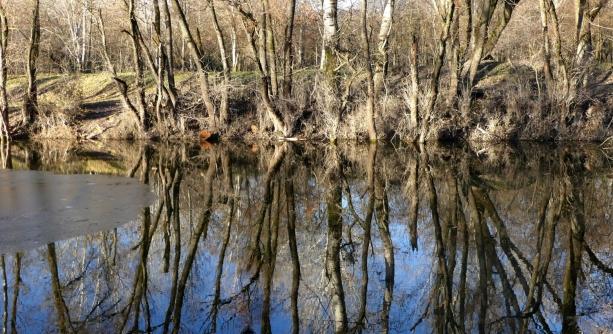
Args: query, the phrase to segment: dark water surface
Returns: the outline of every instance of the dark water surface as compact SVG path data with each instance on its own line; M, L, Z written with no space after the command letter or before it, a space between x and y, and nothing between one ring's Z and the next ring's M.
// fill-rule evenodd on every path
M364 146L260 145L147 145L118 142L104 144L18 143L2 151L0 178L0 236L2 295L0 327L10 333L76 332L295 333L367 333L560 332L613 333L613 152L594 146L579 144L558 147L537 145L465 147Z

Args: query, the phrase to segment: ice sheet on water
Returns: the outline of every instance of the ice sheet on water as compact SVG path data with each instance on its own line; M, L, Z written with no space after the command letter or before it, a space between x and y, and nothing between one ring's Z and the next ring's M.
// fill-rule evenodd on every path
M150 205L155 197L148 186L141 184L135 179L111 176L95 175L58 175L44 172L30 171L13 171L1 170L0 175L0 253L8 253L35 248L48 243L111 229L135 219L143 207Z

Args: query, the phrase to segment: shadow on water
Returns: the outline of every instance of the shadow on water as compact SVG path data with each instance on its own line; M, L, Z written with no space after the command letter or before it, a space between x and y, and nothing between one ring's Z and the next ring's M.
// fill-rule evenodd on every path
M113 144L18 143L3 149L1 162L4 169L48 171L58 174L101 174L128 177L148 187L158 196L153 205L135 210L138 219L108 229L1 256L2 301L1 306L3 332L103 332L354 333L568 332L613 331L613 273L612 264L613 162L596 146L540 146L536 145L471 147L415 146L404 147L339 145L335 146L225 144L221 146ZM1 201L12 201L11 192L3 190Z

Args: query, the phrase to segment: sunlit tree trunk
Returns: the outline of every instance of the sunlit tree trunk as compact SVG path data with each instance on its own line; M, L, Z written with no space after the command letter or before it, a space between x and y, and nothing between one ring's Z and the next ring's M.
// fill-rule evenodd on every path
M274 27L269 0L262 0L264 12L263 16L266 22L264 35L266 44L265 51L268 67L268 72L270 79L270 87L272 96L277 96L278 92L278 79L277 66L276 47Z
M7 53L9 30L8 22L6 12L1 2L0 5L0 142L3 138L10 139L9 108L7 90Z
M226 47L224 36L224 34L219 24L218 18L213 0L208 0L209 4L209 8L212 18L213 25L216 35L222 65L223 85L220 109L219 111L220 123L225 126L229 121L229 114L228 95L230 87L230 68L228 63Z
M455 12L455 3L451 0L447 0L446 12L443 30L441 32L441 36L438 43L437 50L437 54L434 61L432 76L430 80L430 89L431 95L426 105L426 108L423 120L421 126L421 132L419 138L419 142L425 142L429 133L432 117L432 113L438 96L439 88L440 75L444 59L445 59L446 43L449 38L451 26Z
M410 86L408 98L408 105L410 114L409 117L409 127L413 129L417 129L419 125L419 87L418 64L418 42L416 34L413 34L411 38L412 39L410 52L409 59L409 70Z
M473 2L474 6L474 14L471 38L471 48L469 65L468 86L469 91L471 91L475 84L479 65L484 55L484 47L487 36L490 20L496 5L497 0L476 0Z
M175 60L174 59L174 39L172 25L172 18L170 12L169 6L167 0L161 0L164 17L164 23L167 33L167 39L165 44L166 48L167 61L166 64L167 67L165 72L166 72L169 90L171 94L177 95L174 71Z
M129 89L128 85L124 80L120 78L111 60L109 48L107 43L106 30L101 11L97 15L98 26L101 37L101 45L103 52L102 52L106 67L120 94L121 100L125 109L127 109L133 117L136 125L140 128L141 123L140 118L140 114L135 106L129 98Z
M546 5L546 0L539 0L541 23L542 45L541 49L543 53L543 70L548 90L552 89L554 84L553 80L553 76L551 68L551 58L549 36L549 28L547 16Z
M326 78L330 82L335 81L336 59L336 52L338 44L338 30L337 7L337 0L323 0L323 49L321 63L321 67Z
M260 78L258 88L267 116L273 124L277 136L286 136L290 135L292 130L290 126L286 124L282 114L275 107L271 93L270 78L267 73L266 57L260 57L262 54L261 46L265 48L265 43L259 47L256 43L255 36L257 32L263 33L266 29L262 29L262 22L257 22L252 13L247 12L238 5L233 5L241 14L242 27L248 40L248 44L252 52Z
M590 62L594 56L594 50L592 42L592 37L591 26L603 7L608 4L608 0L599 0L590 10L588 0L575 0L575 7L576 11L575 16L575 55L574 64L575 70L570 87L570 91L569 98L571 99L575 97L579 88L587 85L589 76L588 73L588 67Z
M559 28L559 22L556 8L552 0L545 0L544 6L546 11L546 15L550 21L551 25L550 34L551 32L552 37L550 41L553 48L553 55L556 65L556 80L559 84L563 98L567 97L569 90L569 84L567 70L562 52L561 39Z
M40 0L34 0L34 8L32 14L32 22L30 34L30 41L26 63L26 74L28 81L28 87L24 97L22 113L24 124L31 126L36 121L38 110L38 97L37 74L37 63L39 54L41 30L40 23Z
M135 73L136 95L136 101L135 106L139 114L140 127L144 132L148 131L150 124L149 116L147 112L147 108L145 98L145 86L142 55L142 50L139 39L140 33L138 26L138 23L135 11L135 0L131 0L127 3L128 15L130 23L131 35L132 59Z
M361 24L362 32L363 50L365 57L365 64L367 76L367 90L366 113L366 119L368 135L370 141L373 142L377 141L377 137L375 119L375 112L376 94L375 87L376 85L373 72L369 37L367 23L367 13L368 11L367 0L361 0ZM387 54L387 50L383 51Z
M237 72L239 69L239 60L238 39L238 34L236 26L236 22L234 10L234 7L230 7L231 13L231 50L232 68L232 72Z
M488 36L485 43L483 55L486 56L490 54L493 50L511 19L513 12L521 0L506 0L502 2L502 9L497 20L495 25L488 28Z
M389 41L392 30L393 18L395 6L395 0L386 0L383 10L383 14L378 39L377 52L375 58L375 76L374 74L375 91L377 95L380 93L383 88L384 82L388 71L389 61Z
M294 48L293 41L296 6L296 0L289 0L287 20L284 33L283 56L283 85L282 89L284 97L290 97L291 95L293 77L294 55Z
M192 33L189 28L186 17L179 0L173 0L174 10L179 20L179 24L182 32L184 42L186 43L189 49L192 61L196 67L199 77L201 96L204 102L206 110L208 114L209 124L214 130L217 126L215 107L211 98L210 87L202 53L198 46L196 41Z

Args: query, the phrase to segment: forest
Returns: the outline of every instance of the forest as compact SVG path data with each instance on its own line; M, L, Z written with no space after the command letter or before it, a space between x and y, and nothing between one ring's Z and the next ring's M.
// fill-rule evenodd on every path
M253 140L258 139L335 141L345 139L374 141L385 140L420 142L435 140L494 142L527 140L550 141L576 140L605 142L613 138L613 7L608 0L345 0L1 0L0 5L0 125L3 141L24 138L87 139L158 139Z

